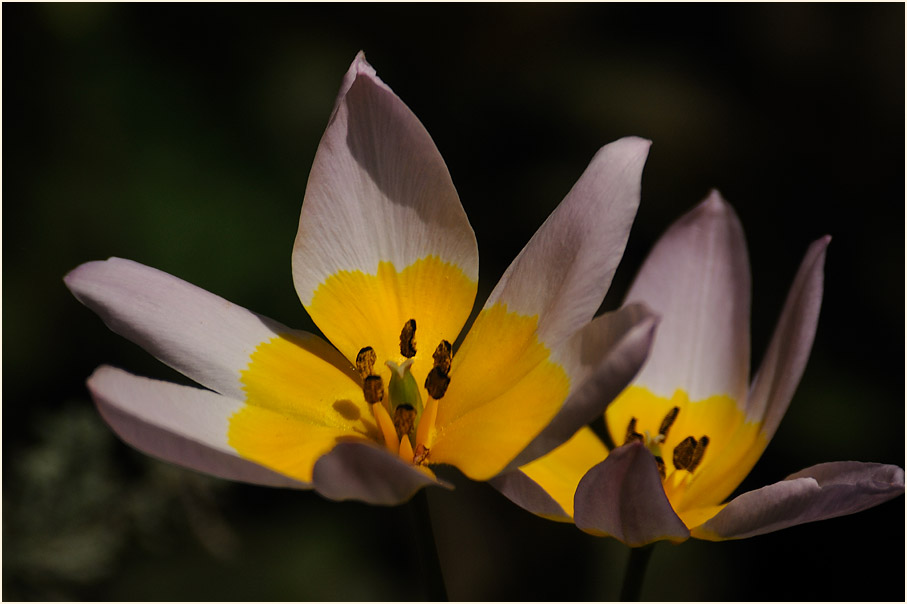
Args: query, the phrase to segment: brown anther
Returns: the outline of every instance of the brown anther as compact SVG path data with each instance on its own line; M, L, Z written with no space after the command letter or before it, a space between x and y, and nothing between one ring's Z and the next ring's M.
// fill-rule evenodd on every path
M450 382L450 377L439 366L435 366L429 373L425 381L424 385L430 396L435 399L440 400L445 394Z
M414 465L421 465L425 463L429 456L430 450L421 443L418 443L414 451L414 455L413 460Z
M627 444L636 441L644 441L644 436L636 431L637 418L633 417L630 421L627 428L624 444Z
M659 456L654 456L654 457L659 474L663 481L666 477L666 467L663 458Z
M437 347L433 354L434 366L439 368L446 374L450 372L452 357L452 348L450 343L446 340L442 340Z
M680 411L679 407L674 406L668 413L663 420L660 426L659 430L659 434L667 438L668 431L675 421Z
M393 421L399 439L409 435L413 430L415 424L416 412L414 408L408 405L399 405L395 411Z
M415 339L416 323L415 319L409 319L404 325L400 335L400 351L403 356L407 358L411 358L415 356L416 352L416 344Z
M374 375L365 376L363 388L364 396L367 403L372 404L379 403L383 400L384 392L383 380L380 376Z
M699 440L694 451L693 456L689 470L691 473L700 464L705 452L706 448L709 444L709 440L708 436L703 435Z
M356 366L359 373L363 380L373 374L373 369L377 359L376 353L372 347L368 346L361 349L357 355L356 362Z
M701 461L709 441L708 436L702 436L698 442L693 436L689 436L675 447L673 454L674 467L681 470L694 471Z

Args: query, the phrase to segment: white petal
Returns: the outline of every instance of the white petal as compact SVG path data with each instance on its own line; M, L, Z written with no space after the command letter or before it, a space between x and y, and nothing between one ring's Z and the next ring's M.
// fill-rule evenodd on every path
M498 303L506 304L508 309L527 316L539 316L538 336L548 347L555 347L591 320L601 304L624 250L639 202L642 170L651 142L628 136L599 150L584 173L565 198L539 229L504 274L487 301L486 308Z
M239 457L234 449L227 444L229 418L243 406L242 402L206 390L140 377L109 366L101 366L92 374L87 383L92 396L102 416L118 435L126 442L149 455L208 474L231 480L270 486L305 488L309 486Z
M853 462L837 462L816 465L796 473L777 483L738 496L715 516L694 530L694 537L712 540L737 539L763 534L796 525L855 513L880 504L904 493L904 471L893 465Z
M678 388L684 389L693 401L720 394L729 395L741 404L745 401L748 384L750 344L749 323L750 295L750 271L742 227L735 213L716 191L705 201L672 225L657 243L643 265L626 297L626 302L643 302L662 317L653 349L636 382L648 388L658 395L670 397Z
M343 81L335 109L318 148L307 186L293 253L293 276L298 295L305 306L310 305L314 291L326 278L342 270L358 270L375 275L380 261L390 261L398 271L427 255L434 255L461 268L469 279L476 281L478 276L478 253L474 233L467 219L445 164L427 131L405 104L375 74L361 52L353 62Z
M826 236L814 242L808 250L795 277L765 356L752 384L747 405L748 420L764 422L762 430L768 442L774 434L791 400L805 368L809 357L818 321L823 291L823 273L826 250L831 237Z
M100 315L109 328L137 344L162 361L204 386L235 399L244 399L239 373L248 366L250 356L258 344L290 330L275 322L255 314L222 298L161 271L129 260L113 258L81 265L65 276L65 282L78 300ZM325 354L340 356L324 343Z

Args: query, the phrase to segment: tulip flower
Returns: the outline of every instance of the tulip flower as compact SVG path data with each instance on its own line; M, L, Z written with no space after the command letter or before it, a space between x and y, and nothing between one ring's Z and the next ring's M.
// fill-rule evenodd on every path
M742 494L726 502L760 458L782 419L806 365L817 325L822 296L825 253L830 237L823 237L810 246L794 280L761 366L750 384L750 334L749 330L750 274L743 232L737 216L715 191L702 204L676 222L656 244L627 294L626 302L643 302L662 317L650 356L631 385L610 404L604 417L614 448L610 452L588 427L554 452L494 481L507 496L532 512L555 519L573 520L580 529L596 535L612 536L635 548L660 540L679 542L691 537L707 540L740 539L799 524L854 513L894 498L904 492L904 472L897 466L870 463L844 462L816 464L769 486Z
M424 485L442 484L430 467L436 464L452 464L473 480L485 480L549 451L605 409L604 404L624 388L644 361L657 320L640 305L594 319L624 249L639 200L641 173L650 142L630 137L601 148L573 188L506 271L455 352L453 346L472 311L477 291L478 257L476 241L445 164L428 133L408 107L382 82L360 52L346 74L308 180L292 257L292 278L302 304L325 337L293 330L153 268L118 258L82 264L64 278L72 293L110 327L202 386L198 388L143 378L109 366L98 367L87 384L101 415L124 441L153 456L219 477L258 484L316 490L325 497L388 504L403 502Z

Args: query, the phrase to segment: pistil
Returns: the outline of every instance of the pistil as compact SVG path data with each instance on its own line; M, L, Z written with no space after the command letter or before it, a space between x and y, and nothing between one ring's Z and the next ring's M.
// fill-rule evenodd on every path
M399 365L394 360L387 360L383 363L391 370L386 392L384 380L373 372L378 360L374 349L369 346L362 348L357 356L356 367L363 380L363 394L373 413L387 448L399 457L416 465L428 463L439 401L445 395L451 380L449 374L452 361L452 346L447 340L442 340L432 355L433 365L423 385L427 396L424 406L422 393L411 372L416 353L416 319L410 319L403 326L400 337L400 353L407 359Z

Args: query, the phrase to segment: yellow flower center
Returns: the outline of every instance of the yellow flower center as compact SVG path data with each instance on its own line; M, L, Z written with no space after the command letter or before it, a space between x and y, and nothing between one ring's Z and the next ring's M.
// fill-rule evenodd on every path
M400 336L400 354L408 359L399 365L393 360L384 361L390 373L386 386L382 376L375 373L377 355L371 346L366 346L359 351L356 362L357 369L363 381L363 394L372 411L386 447L406 461L418 465L423 465L428 461L437 413L437 403L444 395L450 382L449 372L452 359L452 346L447 340L441 340L433 354L434 365L423 383L427 402L424 406L421 390L410 370L416 353L416 321L410 318L403 326Z
M691 402L685 391L677 389L671 397L658 396L642 386L630 386L606 410L606 421L613 440L617 445L640 439L656 458L666 494L674 510L688 526L697 526L700 518L715 514L721 503L742 481L764 449L766 442L760 431L760 424L746 421L745 414L730 396L718 395Z

